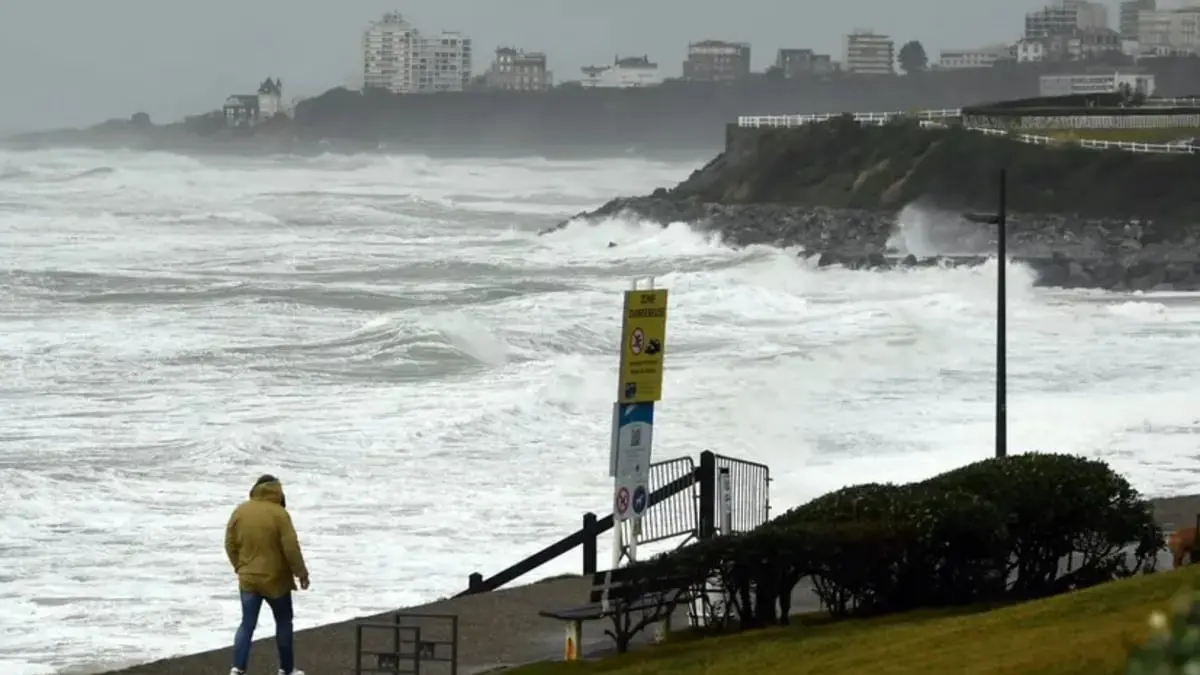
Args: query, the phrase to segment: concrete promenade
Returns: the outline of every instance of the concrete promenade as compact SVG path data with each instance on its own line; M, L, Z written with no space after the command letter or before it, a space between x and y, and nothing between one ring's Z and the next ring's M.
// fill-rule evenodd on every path
M455 614L459 616L459 674L470 675L535 661L561 658L563 633L561 623L537 617L538 610L564 608L585 604L590 580L577 577L540 582L477 595L440 601L401 610L416 613ZM296 634L297 666L310 675L350 675L354 672L355 652L354 619L301 631ZM177 657L115 671L109 671L109 675L226 675L230 667L231 647L225 647L213 651ZM1191 525L1200 511L1200 494L1154 500L1156 517L1166 530ZM250 675L276 675L273 637L255 642ZM585 626L584 654L612 651L610 640L602 634L607 622L593 622ZM808 585L802 583L794 595L794 612L810 612L820 609ZM449 671L440 664L423 664L421 672L436 675ZM274 631L269 614L264 614L258 633L268 635ZM650 630L640 640L641 647L652 637ZM386 614L372 617L380 621L390 620ZM681 614L674 625L686 625ZM1169 567L1169 555L1159 559ZM229 626L230 641L236 627Z

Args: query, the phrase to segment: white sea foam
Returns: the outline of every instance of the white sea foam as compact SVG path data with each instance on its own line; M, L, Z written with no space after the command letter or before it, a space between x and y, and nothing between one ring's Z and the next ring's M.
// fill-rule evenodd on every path
M775 511L854 481L916 479L990 454L995 266L872 273L818 268L794 251L728 248L716 235L613 219L537 237L536 231L615 195L637 193L684 178L692 166L637 161L457 160L372 156L254 159L194 159L159 153L50 151L0 156L0 237L7 251L0 277L0 473L0 672L17 675L106 666L225 645L237 620L233 580L220 545L226 516L260 471L281 474L314 573L314 588L297 599L301 627L422 601L461 590L470 571L494 572L576 528L580 513L610 503L606 466L620 295L633 275L652 274L672 292L666 390L656 416L656 456L665 459L710 449L770 464ZM1107 459L1149 494L1198 489L1193 364L1200 345L1200 304L1189 294L1116 295L1034 289L1026 269L1011 266L1010 421L1013 448L1078 452ZM964 236L938 229L935 213L906 211L894 242L926 253L963 245ZM575 568L573 556L538 571L546 575Z

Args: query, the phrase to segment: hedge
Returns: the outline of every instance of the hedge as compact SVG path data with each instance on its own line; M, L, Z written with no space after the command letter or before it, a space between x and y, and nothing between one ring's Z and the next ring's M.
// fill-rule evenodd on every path
M1080 588L1154 569L1157 552L1163 548L1163 533L1154 521L1151 506L1126 480L1101 461L1062 454L1026 454L978 462L911 484L863 484L831 492L786 512L751 532L711 538L637 564L648 577L673 576L720 589L708 608L718 626L746 629L788 622L791 593L800 580L808 578L821 602L834 617L874 615L916 609L1028 599Z

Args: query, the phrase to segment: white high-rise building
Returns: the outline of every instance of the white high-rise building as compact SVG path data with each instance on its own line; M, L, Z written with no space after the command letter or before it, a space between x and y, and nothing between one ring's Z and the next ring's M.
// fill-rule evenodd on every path
M363 87L367 89L381 89L399 93L412 92L415 85L413 65L420 41L419 31L396 11L384 15L382 19L369 25L363 33Z
M872 75L894 75L896 54L894 43L890 37L865 29L858 29L845 37L843 68L850 73Z
M472 56L470 39L454 32L444 32L434 35L424 35L397 12L391 12L369 25L363 34L363 87L386 90L395 93L424 93L462 91L470 79Z
M471 40L457 32L444 31L437 35L421 36L414 68L417 84L417 93L422 93L462 91L469 83L472 61Z

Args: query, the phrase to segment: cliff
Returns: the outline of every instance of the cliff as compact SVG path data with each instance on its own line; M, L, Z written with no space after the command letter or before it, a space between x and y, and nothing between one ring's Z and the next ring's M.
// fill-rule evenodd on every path
M1025 143L958 127L929 129L907 120L881 126L861 125L844 116L825 123L775 129L732 129L729 150L668 193L671 199L730 204L772 203L847 208L894 210L920 199L947 208L966 210L994 210L997 203L997 176L1002 167L1009 173L1008 208L1029 214L1072 214L1083 217L1119 217L1156 220L1162 223L1200 223L1200 192L1190 188L1200 177L1200 155L1098 151L1067 142L1053 146Z
M570 222L627 214L661 223L684 222L720 232L733 245L770 244L803 246L805 255L820 254L820 264L872 269L928 262L903 256L949 253L966 257L935 260L936 264L978 264L980 255L995 251L996 229L961 217L967 211L994 212L998 202L998 172L1007 169L1010 252L1037 269L1044 284L1125 289L1200 289L1200 193L1193 188L1200 179L1200 155L1140 153L1086 149L1073 144L1036 145L960 128L927 129L910 120L881 126L861 125L846 116L823 123L776 129L731 129L727 150L676 187L658 189L648 197L615 200ZM905 237L915 227L925 228L917 251Z

